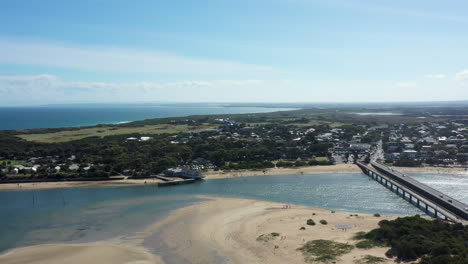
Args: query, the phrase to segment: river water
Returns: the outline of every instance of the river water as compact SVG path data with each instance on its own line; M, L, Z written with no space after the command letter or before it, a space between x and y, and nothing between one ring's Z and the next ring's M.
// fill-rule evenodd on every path
M354 212L387 214L392 215L409 215L422 214L422 212L362 173L327 173L311 175L283 175L244 177L227 179L209 180L194 184L168 187L140 186L85 188L42 190L8 191L0 192L0 252L15 247L27 246L45 243L72 243L87 242L131 235L165 216L172 210L203 200L194 196L203 195L253 199L302 205ZM455 198L468 203L466 189L468 176L420 174L415 176L417 179L448 192Z

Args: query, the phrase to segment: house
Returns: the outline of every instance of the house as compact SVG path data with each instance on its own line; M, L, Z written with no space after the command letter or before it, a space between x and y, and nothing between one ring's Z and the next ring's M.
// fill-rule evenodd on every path
M405 149L414 149L415 145L413 144L405 144Z
M404 150L402 154L403 155L406 157L413 159L417 157L418 152L414 150Z
M394 160L399 159L400 155L400 153L385 153L384 158L387 160Z
M204 178L200 172L196 170L190 169L189 167L183 166L184 167L179 166L179 167L167 169L165 172L164 170L164 174L169 177L178 177L188 179L200 179Z
M356 151L360 153L368 152L371 146L370 144L351 144L350 147L352 150L352 151Z
M77 171L79 168L79 164L71 164L68 169L71 171Z

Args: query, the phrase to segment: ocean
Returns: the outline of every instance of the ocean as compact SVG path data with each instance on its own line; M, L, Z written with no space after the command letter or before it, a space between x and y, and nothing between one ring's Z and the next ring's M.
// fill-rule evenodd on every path
M292 110L292 108L251 107L222 104L210 104L194 103L188 104L175 103L171 104L106 104L100 105L96 104L84 105L65 105L43 106L21 107L0 107L0 130L26 129L39 128L54 128L69 127L90 126L100 124L115 124L146 119L170 117L177 117L191 115L229 114L257 113Z
M279 175L244 177L214 180L208 180L194 184L168 187L146 186L133 186L39 190L0 191L0 210L3 214L0 218L0 252L11 248L48 243L77 243L109 239L118 236L130 236L136 232L141 231L147 226L164 217L172 210L189 205L201 200L197 195L252 199L302 205L360 213L375 213L406 216L424 213L375 181L371 180L363 173L326 173L310 175ZM443 185L442 191L453 191L453 197L467 203L466 188L466 180L458 175L445 175L419 174L413 176L434 187ZM460 184L461 179L465 184Z

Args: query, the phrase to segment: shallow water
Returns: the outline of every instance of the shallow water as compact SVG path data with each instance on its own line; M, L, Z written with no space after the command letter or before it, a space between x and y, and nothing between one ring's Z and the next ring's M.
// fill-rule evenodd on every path
M311 175L283 175L244 177L227 179L209 180L194 184L168 187L142 186L60 189L53 190L17 191L0 192L0 209L2 213L0 220L0 251L16 247L34 245L44 243L77 243L129 236L138 231L142 231L150 224L167 215L171 210L189 205L201 200L194 195L205 195L253 199L318 207L345 211L394 215L413 215L423 213L375 181L371 180L362 173L328 173ZM453 192L453 196L464 195L464 185L451 179L458 179L467 185L466 180L454 175L449 175L442 179L447 183L457 182L449 189L440 189ZM439 175L421 175L422 181L439 181Z

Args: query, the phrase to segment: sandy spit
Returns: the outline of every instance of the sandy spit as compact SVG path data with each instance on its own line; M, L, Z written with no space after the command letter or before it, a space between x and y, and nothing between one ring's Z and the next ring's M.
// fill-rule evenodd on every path
M96 263L129 264L139 264L164 263L158 257L145 252L142 248L132 247L102 242L95 243L73 244L48 244L22 248L12 250L5 254L0 256L0 263L5 264L21 264L25 263L34 264L92 264Z
M215 198L214 200L199 203L192 206L176 210L166 218L149 228L150 232L158 232L165 244L172 252L187 263L306 263L301 252L297 251L306 241L320 239L332 240L351 244L357 243L351 238L355 233L361 231L369 231L379 226L378 222L384 219L394 219L393 215L377 217L367 214L360 214L341 212L331 212L330 210L293 205L289 205L277 203L242 199ZM384 257L388 248L375 248L368 250L355 249L350 253L343 256L336 263L354 263L365 255ZM274 231L281 235L267 242L257 241L258 237L263 234L271 234ZM347 224L352 226L351 230L345 231L336 228L336 224ZM317 223L314 227L305 224L309 218L313 219ZM328 221L327 225L319 224L322 219ZM299 230L303 226L307 230Z
M136 264L163 263L163 256L167 263L272 263L306 263L302 254L297 249L310 240L323 239L352 244L357 243L352 238L355 233L361 231L369 231L378 226L378 222L384 219L394 219L394 216L384 216L378 217L368 214L337 212L324 209L254 200L210 197L200 196L209 200L172 211L167 217L156 222L135 235L130 241L114 240L100 242L77 244L49 244L15 249L0 256L0 263L11 264L21 263L48 264L65 263L69 264L80 263L129 263ZM375 248L368 250L356 249L338 259L336 263L355 263L365 255L384 257L387 248ZM275 232L281 234L268 241L257 241L258 236ZM350 230L344 231L337 228L336 224L346 224L351 226ZM316 223L315 227L306 225L307 219L313 219ZM143 246L156 253L162 257L149 254ZM318 223L322 219L328 221L326 225ZM387 264L394 261L387 259ZM305 230L299 229L305 226Z

